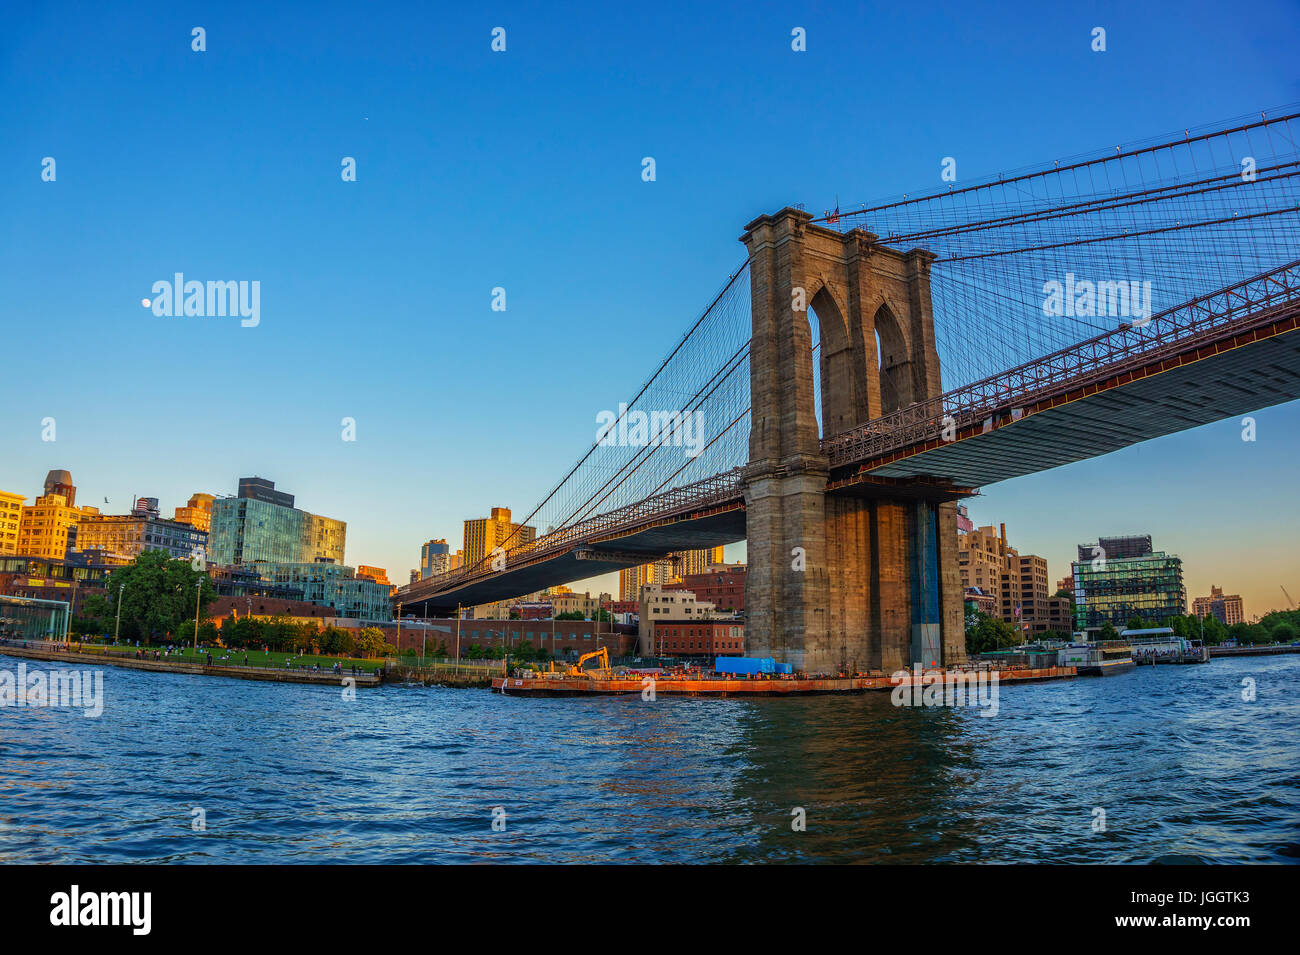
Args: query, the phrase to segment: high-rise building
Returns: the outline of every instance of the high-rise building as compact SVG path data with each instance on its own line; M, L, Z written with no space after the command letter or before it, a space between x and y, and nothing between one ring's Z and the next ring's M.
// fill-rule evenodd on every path
M1153 550L1151 536L1137 536L1100 538L1096 544L1078 545L1078 559L1073 565L1076 629L1094 634L1108 621L1118 630L1127 628L1130 618L1136 616L1159 623L1167 618L1185 614L1187 604L1180 557Z
M722 564L724 547L719 546L714 548L684 551L673 554L675 575L679 579L705 573L710 566Z
M185 523L205 532L210 531L212 506L216 496L205 493L194 493L189 499L187 505L175 508L174 517L175 522Z
M256 476L239 479L237 497L251 499L273 504L283 507L294 508L294 495L275 489L274 482Z
M421 547L419 577L425 578L442 574L450 571L451 557L449 546L445 539L434 539L426 542Z
M464 520L463 565L472 567L482 562L494 552L496 548L501 547L508 551L532 541L536 535L535 527L512 523L510 508L492 508L488 518Z
M1022 555L1007 543L1005 523L998 527L984 526L958 534L958 561L963 590L992 596L997 616L1030 636L1051 631L1065 636L1072 628L1068 615L1069 600L1052 596L1048 589L1048 572L1046 560L1038 555ZM988 606L987 598L974 599L977 606Z
M0 556L17 554L18 550L23 506L26 496L13 492L0 491Z
M23 506L20 521L17 553L24 556L60 560L65 558L69 550L76 547L76 527L82 517L99 513L98 509L90 506L75 507L76 488L68 470L50 470L44 482L45 493L36 499L33 505Z
M1018 555L1007 543L1005 523L997 531L991 526L980 527L958 535L958 555L959 571L963 589L976 588L985 593L996 595L1001 600L1003 579L1011 573L1014 558L1018 560Z
M211 527L208 544L208 561L221 565L244 565L259 561L284 564L306 564L321 562L344 563L346 523L294 508L292 495L275 491L273 482L258 478L243 478L239 484L240 496L216 499L212 504Z
M671 557L654 562L626 568L619 572L620 601L639 601L642 588L649 584L663 585L671 583L674 577Z
M1224 595L1223 590L1212 585L1209 597L1198 597L1193 600L1193 613L1196 617L1201 618L1212 615L1225 625L1230 626L1244 621L1244 605L1240 595Z
M205 561L208 534L191 524L161 518L157 498L139 497L129 515L94 514L82 516L78 524L75 546L76 550L88 554L96 551L108 562L128 562L144 551L159 550L176 559Z

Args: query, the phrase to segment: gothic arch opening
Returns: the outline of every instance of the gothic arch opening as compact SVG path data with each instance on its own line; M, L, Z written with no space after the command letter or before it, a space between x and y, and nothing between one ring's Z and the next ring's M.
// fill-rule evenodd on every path
M822 343L821 322L814 308L810 305L806 313L806 320L809 326L810 335L814 414L818 435L824 438L823 411L821 347Z
M812 356L815 404L819 435L823 439L851 428L864 419L859 398L864 392L860 376L854 366L852 341L841 308L828 288L823 285L812 298L808 311L813 347Z
M912 403L910 351L901 325L887 303L882 303L878 308L873 319L877 347L881 408L882 416Z

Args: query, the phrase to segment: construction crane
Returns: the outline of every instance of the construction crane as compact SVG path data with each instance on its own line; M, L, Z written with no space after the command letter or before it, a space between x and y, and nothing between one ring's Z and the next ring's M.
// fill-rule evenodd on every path
M1288 609L1299 609L1284 586L1280 585L1281 589L1288 604Z

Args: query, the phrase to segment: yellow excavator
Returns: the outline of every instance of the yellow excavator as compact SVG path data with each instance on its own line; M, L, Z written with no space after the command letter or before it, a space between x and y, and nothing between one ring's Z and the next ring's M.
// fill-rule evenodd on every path
M583 677L595 680L606 680L612 677L608 648L603 646L597 650L580 656L576 664L567 669L566 676ZM600 665L589 670L583 668L586 662L593 659L598 660Z

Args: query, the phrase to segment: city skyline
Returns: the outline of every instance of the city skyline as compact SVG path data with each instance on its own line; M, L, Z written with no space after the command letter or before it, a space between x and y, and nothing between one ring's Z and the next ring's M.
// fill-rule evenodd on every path
M1095 542L1101 537L1151 533L1154 548L1182 558L1189 614L1193 599L1209 595L1213 586L1243 597L1246 619L1258 619L1273 610L1291 609L1282 594L1283 587L1294 594L1300 587L1300 562L1283 535L1261 547L1256 536L1272 525L1267 499L1258 500L1233 518L1241 527L1250 528L1250 534L1214 536L1224 526L1212 522L1200 530L1190 530L1173 509L1157 507L1156 514L1171 515L1161 532L1152 531L1151 497L1140 495L1123 507L1096 513L1047 508L1035 519L1035 513L1006 503L1000 512L992 501L1015 499L1017 483L1037 480L1118 457L1122 460L1093 473L1080 474L1074 482L1058 480L1055 487L1086 499L1113 501L1108 492L1097 492L1099 475L1118 474L1124 465L1123 457L1141 448L1177 442L1196 432L1238 425L1229 420L1150 442L1100 458L998 484L1011 490L1002 496L983 493L966 501L968 515L974 527L1006 525L1008 543L1022 555L1036 554L1048 562L1050 594L1055 594L1057 580L1069 575L1077 546ZM383 567L396 585L405 583L410 570L419 568L419 548L429 535L414 543L415 559L402 566L346 551L341 562L350 567ZM98 500L101 515L129 514L136 498L131 498L124 510L117 511L111 497L105 506L103 496L95 497L73 468L50 468L71 472L82 503ZM570 582L573 590L618 593L618 574L606 574ZM1222 440L1223 435L1207 436L1166 453L1171 467ZM744 561L745 543L725 546L724 562ZM195 493L214 493L218 499L236 497L234 492L193 491L177 497L179 508ZM1245 568L1254 565L1277 570L1273 577L1254 577ZM163 514L172 511L171 502L157 494L142 494L135 497L158 497ZM1094 533L1071 536L1067 528L1085 528L1096 524ZM276 480L277 486L298 498L297 505L309 511L295 491ZM354 526L351 518L312 511L323 516ZM455 534L443 534L453 554L457 549ZM0 485L0 491L25 493L21 487ZM27 495L28 505L42 492ZM1286 567L1292 568L1293 577L1286 577ZM496 506L483 508L486 515ZM1288 580L1295 580L1297 586L1288 586Z

